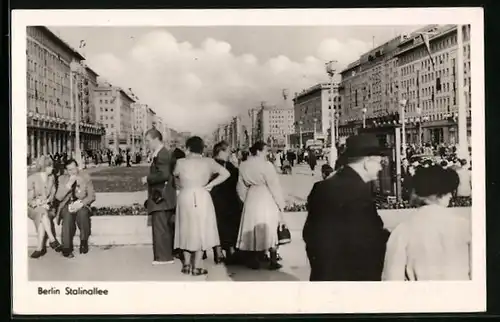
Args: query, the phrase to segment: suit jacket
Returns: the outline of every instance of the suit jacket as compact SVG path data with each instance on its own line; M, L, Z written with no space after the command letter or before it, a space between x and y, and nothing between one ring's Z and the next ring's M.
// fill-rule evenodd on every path
M380 280L383 268L383 263L388 232L384 230L382 220L378 215L370 184L364 182L360 176L349 166L345 166L336 172L334 176L315 184L308 198L307 208L308 214L303 231L303 235L311 265L311 280L356 281ZM315 271L320 273L313 277Z
M175 209L177 198L173 173L173 168L174 170L176 160L172 153L163 146L156 156L153 159L150 168L149 174L147 177L148 191L147 210L148 214L157 211L162 211ZM158 203L154 201L156 194L161 194L163 200Z
M93 185L90 177L85 171L80 171L77 177L76 183L75 196L78 200L82 201L83 205L89 207L95 201L96 197ZM64 174L59 177L59 183L55 198L60 201L59 207L59 211L66 205L70 202L72 195L71 188L66 187L70 177L68 174Z
M29 176L27 180L28 204L29 206L33 202L38 199L43 200L47 200L49 203L54 197L56 192L55 189L55 179L53 175L49 175L47 178L47 181L44 182L40 174L38 172Z

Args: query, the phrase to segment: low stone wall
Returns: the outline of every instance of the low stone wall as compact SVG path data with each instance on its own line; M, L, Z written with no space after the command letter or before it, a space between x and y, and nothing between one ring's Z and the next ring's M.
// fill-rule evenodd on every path
M90 238L89 243L93 245L105 246L112 245L144 245L151 244L151 227L147 225L147 216L99 216L97 217L92 217L92 235ZM384 223L385 228L390 231L400 223L411 216L415 209L400 209L398 210L379 210L378 212ZM306 217L306 212L291 212L285 214L285 219L291 231L298 232L302 230ZM28 219L29 246L33 247L36 243L36 232L32 221ZM471 212L471 208L455 208L457 216L470 220ZM56 226L56 231L60 237L60 226ZM78 245L79 241L78 237L75 237L75 245Z

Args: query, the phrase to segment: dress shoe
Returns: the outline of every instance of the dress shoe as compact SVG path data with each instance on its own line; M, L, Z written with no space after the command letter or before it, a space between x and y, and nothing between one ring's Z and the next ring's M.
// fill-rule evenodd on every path
M88 253L89 249L88 245L88 241L86 241L82 240L80 244L80 249L79 247L80 253L80 254L84 254Z
M62 250L62 245L56 240L54 241L49 243L49 246L57 252L61 252Z
M67 249L63 249L62 251L62 255L67 258L74 258L74 255L72 250Z
M224 262L225 262L225 257L223 256L215 256L214 260L215 264L220 264Z
M35 259L45 255L47 251L46 250L44 247L42 250L35 250L30 256L31 258L35 258Z

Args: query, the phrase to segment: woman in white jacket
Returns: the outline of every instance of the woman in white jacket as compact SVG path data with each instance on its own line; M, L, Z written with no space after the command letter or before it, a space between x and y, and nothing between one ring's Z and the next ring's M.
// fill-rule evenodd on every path
M237 186L238 195L244 203L244 205L237 243L237 248L244 251L254 252L256 255L250 263L251 268L258 268L258 255L262 255L269 251L270 262L269 269L274 270L281 268L277 252L278 242L277 230L279 225L284 223L282 213L285 206L285 202L280 184L278 175L272 163L267 160L267 145L261 141L255 143L250 150L253 156L240 165L239 179Z

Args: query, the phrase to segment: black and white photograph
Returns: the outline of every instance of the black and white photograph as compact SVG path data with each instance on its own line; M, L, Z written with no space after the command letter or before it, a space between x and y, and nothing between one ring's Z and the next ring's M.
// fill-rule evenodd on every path
M476 8L418 9L163 10L13 11L12 30L13 218L14 312L28 314L155 313L262 313L477 312L485 309L484 92L483 13Z

